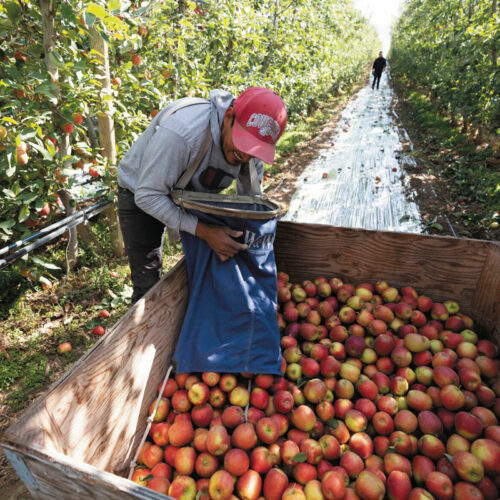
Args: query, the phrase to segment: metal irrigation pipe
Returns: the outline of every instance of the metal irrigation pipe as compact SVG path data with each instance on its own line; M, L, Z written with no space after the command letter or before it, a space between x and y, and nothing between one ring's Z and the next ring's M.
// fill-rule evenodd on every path
M5 247L0 249L0 255L7 253L14 249L22 246L29 241L49 233L54 230L68 223L74 219L81 216L83 214L87 213L96 208L109 203L106 199L89 207L87 207L74 214L43 228L39 231L34 233L22 240L19 240Z
M26 254L63 234L67 230L78 225L96 215L112 204L109 200L98 204L94 205L93 209L86 212L82 211L78 212L75 216L67 219L72 219L69 223L50 233L31 244L26 246L10 255L4 259L0 259L0 268L4 267L12 261ZM101 205L98 208L97 205Z

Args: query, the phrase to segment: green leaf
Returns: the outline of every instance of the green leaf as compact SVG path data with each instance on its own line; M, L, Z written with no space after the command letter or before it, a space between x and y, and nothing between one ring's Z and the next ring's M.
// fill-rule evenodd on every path
M303 452L300 452L293 457L293 461L294 461L297 463L302 463L306 461L307 459L307 454Z
M12 153L8 153L7 156L7 158L9 166L6 171L6 176L9 178L13 177L16 171L16 165L13 161L13 155Z
M331 418L327 420L326 424L333 429L335 429L338 427L339 423L337 419Z
M179 56L184 57L186 54L185 45L182 39L180 38L179 37L178 44L178 52Z
M24 204L28 205L30 204L39 197L39 194L35 193L26 193L19 196L18 199L20 201Z
M93 14L87 11L84 15L84 21L88 28L90 28L94 25L96 18L97 17Z
M304 377L300 376L296 383L297 387L300 388L305 385L308 381L308 379Z
M60 270L61 268L55 265L45 261L35 256L32 257L33 262L47 269L56 270Z
M108 11L112 12L115 11L121 11L121 1L119 0L109 0L108 3Z
M66 20L71 21L75 23L77 22L77 19L75 14L71 6L66 2L64 2L60 4L60 10L62 18Z
M3 192L7 197L13 198L16 198L16 194L12 191L10 189L5 188L4 187Z
M399 220L399 224L400 223L410 220L410 215L406 215L402 216Z
M28 219L30 213L29 206L27 205L23 205L20 210L18 216L18 222L23 222Z
M443 226L439 223L435 222L429 226L435 229L440 232L444 231L443 230Z
M15 225L16 223L13 219L10 219L0 222L0 229L9 229Z
M109 45L111 44L110 38L108 36L106 32L101 32L101 35L105 42ZM108 23L104 23L106 24L109 29L111 27L107 25L109 24Z
M56 67L60 69L64 69L66 67L64 62L61 56L54 50L49 53L49 57Z
M4 5L6 12L7 10L7 15L9 19L12 23L15 23L17 18L18 18L21 13L21 8L19 4L15 2L9 2Z
M19 122L13 119L14 118L6 117L2 117L2 121L11 123L18 126Z
M45 145L49 154L50 155L52 160L56 153L56 149L55 146L51 140L47 139L45 142Z
M31 146L42 154L42 155L46 160L51 161L53 160L53 155L49 153L49 151L43 147L33 143L32 142ZM47 142L52 144L51 141L47 140Z
M90 3L87 8L86 14L87 13L91 14L101 20L103 20L109 16L109 15L105 8L100 5L94 3Z

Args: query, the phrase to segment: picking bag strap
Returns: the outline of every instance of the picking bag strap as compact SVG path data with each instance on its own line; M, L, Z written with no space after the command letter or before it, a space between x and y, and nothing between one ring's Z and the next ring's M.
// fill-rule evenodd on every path
M212 140L212 137L210 129L210 119L207 127L205 141L200 152L193 162L179 179L173 189L185 189L207 152ZM211 101L207 99L194 97L188 97L174 102L164 114L161 118L156 126L157 129L163 122L167 118L180 109L194 105L201 104L207 104Z
M174 186L173 190L184 190L190 181L207 152L210 145L212 141L212 136L210 128L210 121L206 131L205 141L199 153L193 162L189 165L187 169L180 178Z
M249 161L248 168L249 172L250 188L250 194L254 195L257 194L261 194L261 186L255 165L256 160L253 158Z
M156 126L157 129L163 122L167 118L174 113L180 109L193 105L200 104L207 104L210 102L208 99L193 97L187 97L174 102L170 106L164 113Z

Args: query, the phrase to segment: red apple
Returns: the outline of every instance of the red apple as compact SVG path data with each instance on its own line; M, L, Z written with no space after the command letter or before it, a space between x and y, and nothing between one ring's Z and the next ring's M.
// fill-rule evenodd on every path
M270 444L274 442L278 439L279 435L279 431L277 423L269 417L264 417L257 422L256 429L257 435L262 442L266 444Z
M413 458L412 463L413 475L414 479L417 484L424 484L429 473L436 470L434 463L431 459L425 456L421 455L417 455Z
M349 449L360 456L361 458L366 460L373 452L373 444L372 440L369 435L364 432L355 432L351 437L349 441ZM329 436L334 439L333 436Z
M394 424L393 420L389 414L383 411L379 411L373 416L372 420L372 424L377 434L382 435L388 435L394 431Z
M298 429L302 431L307 432L311 431L315 424L316 418L312 409L305 405L301 405L291 412L291 420L294 426Z
M224 469L232 475L237 477L242 475L249 469L250 461L248 456L246 452L242 450L237 448L233 448L226 453L224 457Z
M453 465L457 473L463 480L475 483L479 482L484 477L484 468L480 460L476 456L471 453L463 451L459 451L453 457Z
M214 500L222 500L229 499L233 493L234 487L233 479L231 475L227 471L223 470L218 470L210 477L209 484L209 490L210 498Z
M301 484L293 483L287 486L282 496L282 500L307 500Z
M338 472L334 471L328 471L323 477L321 481L321 490L325 498L329 500L338 500L344 498L345 492L345 486L344 481L342 477Z
M219 388L221 387L213 387L210 391L209 401L211 406L214 408L220 408L225 404L226 400L226 393Z
M454 433L448 437L446 444L446 450L449 455L453 456L459 451L470 451L470 443L467 439L463 437L458 434Z
M480 419L474 415L468 412L460 411L455 416L454 420L454 424L456 432L467 439L472 440L476 439L482 434L483 430L483 425Z
M500 445L493 440L489 439L477 439L472 444L470 449L471 453L477 457L481 462L486 472L498 475L500 472Z
M263 495L266 500L281 500L284 492L289 484L288 478L286 474L281 470L277 468L272 468L267 474L264 480L263 487Z
M443 456L445 452L445 447L441 440L435 436L428 434L424 434L418 441L418 448L421 454L425 455L433 460L437 460Z
M209 429L206 443L207 451L213 455L217 456L222 455L229 449L231 443L231 439L225 428L221 425L214 425ZM245 423L240 425L246 425Z
M183 475L178 475L171 483L168 491L168 495L173 498L180 499L194 499L196 495L196 485L195 481L191 477ZM217 497L219 500L223 497Z
M408 497L412 488L410 479L408 475L402 471L394 470L388 475L386 483L387 492L387 496L388 500L406 500Z
M231 437L231 441L233 446L245 450L249 450L255 447L257 443L258 438L254 426L250 423L242 423L235 428Z
M152 436L153 440L156 444L160 446L164 446L169 443L168 434L171 425L165 422L161 422L156 424L153 431Z
M299 445L293 440L287 440L282 443L281 448L281 457L284 464L289 465L295 465L296 463L294 460L295 457L300 451Z
M405 457L399 454L390 452L384 456L384 471L388 476L392 471L397 470L405 473L411 477L412 473L412 469L410 461Z
M168 439L171 445L177 447L181 447L191 442L194 437L194 431L193 426L190 420L181 420L177 419L170 427L168 431Z
M303 463L299 463L293 467L293 476L296 481L301 484L304 485L309 481L317 478L317 472L316 467L308 463L304 462Z
M484 498L481 492L477 487L472 484L468 482L461 482L463 481L455 483L454 488L454 500L483 500Z
M364 464L362 458L354 452L350 451L346 451L340 458L340 466L344 468L351 479L356 478L362 472L364 468Z
M433 494L436 498L444 500L451 500L453 497L453 485L449 477L442 473L438 471L433 471L427 475L425 484L428 491Z
M274 465L274 461L273 457L269 451L269 449L263 446L257 446L251 451L250 458L250 468L255 471L259 473L264 474L268 472Z
M373 472L365 470L360 473L355 484L355 491L363 500L381 500L385 498L386 489L382 480Z

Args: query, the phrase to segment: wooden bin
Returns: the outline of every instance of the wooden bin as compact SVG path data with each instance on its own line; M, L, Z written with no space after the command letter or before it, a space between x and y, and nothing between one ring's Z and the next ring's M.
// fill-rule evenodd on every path
M145 429L149 405L156 395L158 383L164 378L180 330L188 299L185 265L182 261L140 301L84 356L8 429L2 439L3 450L34 498L85 498L114 499L141 498L160 499L165 497L126 479L130 462ZM477 332L493 338L500 346L500 248L497 244L484 241L332 227L285 222L279 222L275 249L278 268L290 274L292 281L300 281L320 275L335 276L354 283L384 279L396 286L410 285L437 301L453 299L460 303L462 311L474 318Z

